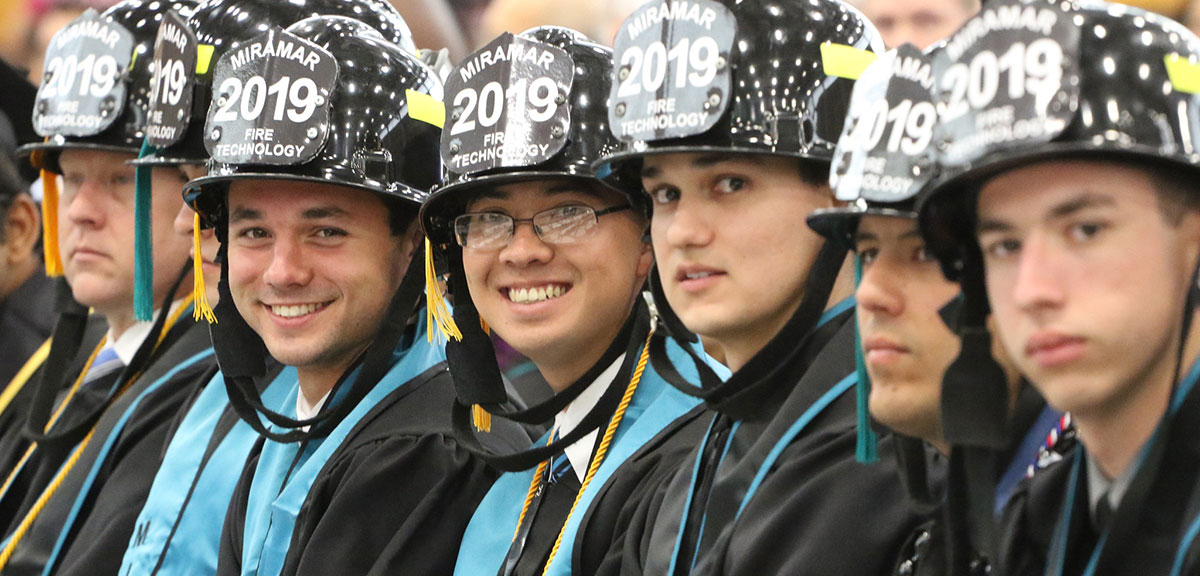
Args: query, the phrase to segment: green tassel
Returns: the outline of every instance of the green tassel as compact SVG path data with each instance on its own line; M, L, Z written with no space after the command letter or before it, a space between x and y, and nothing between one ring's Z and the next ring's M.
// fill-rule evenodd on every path
M869 399L871 388L869 376L866 370L862 349L861 336L856 323L856 336L855 347L856 365L857 429L856 460L861 463L869 464L878 461L877 447L878 441L877 436L871 425L871 420L869 410ZM862 259L855 255L855 284L856 288L861 284L862 274Z
M139 321L151 321L153 316L153 274L151 193L152 189L152 169L148 166L137 166L135 170L135 271L134 304L135 319ZM154 149L148 141L143 143L139 158L143 158L153 153Z

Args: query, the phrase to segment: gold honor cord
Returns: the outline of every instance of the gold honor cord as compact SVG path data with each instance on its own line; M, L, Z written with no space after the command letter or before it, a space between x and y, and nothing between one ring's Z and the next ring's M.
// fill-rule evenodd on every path
M89 443L96 429L96 424L79 443L66 461L14 531L7 544L0 554L0 572L4 569L21 541L50 499L54 495ZM86 365L70 391L67 398L52 417L46 428L48 432L81 385L90 367L106 340L107 335L93 352ZM193 303L193 295L189 295L172 315L167 320L155 343L154 350L162 343L184 311ZM21 461L11 474L0 494L5 493L19 470L38 445L34 444L27 451ZM135 374L123 384L116 397L123 395L143 374L143 370Z
M3 392L0 396L0 414L3 414L17 394L21 391L35 372L44 364L49 352L51 341L49 337L30 357Z
M546 574L562 543L566 527L580 500L602 463L626 411L635 393L648 361L650 340L654 333L654 326L652 326L629 384L610 422L591 462L579 490L553 546L544 568L543 576ZM522 510L518 519L517 530L513 535L514 542L540 486L541 480L551 459L546 459L538 466L526 496Z

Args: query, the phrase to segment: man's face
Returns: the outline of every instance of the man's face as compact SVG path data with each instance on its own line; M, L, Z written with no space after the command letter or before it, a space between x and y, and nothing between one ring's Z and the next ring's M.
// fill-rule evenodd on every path
M1166 221L1150 177L1131 166L1107 162L1056 161L1040 163L1003 173L983 185L978 204L980 246L984 252L987 292L1001 338L1010 356L1054 408L1085 414L1114 413L1129 397L1152 384L1171 380L1186 290L1200 239L1196 215L1188 212L1177 226Z
M215 262L220 246L219 240L215 237L215 229L201 229L201 256L207 300L211 306L216 306L219 299L218 288L218 283L220 276L220 266ZM195 247L193 232L193 226L195 213L186 203L182 203L173 223L174 231L186 239L189 244L189 258L194 257ZM185 165L180 167L188 182L197 179L207 174L203 165Z
M886 46L890 48L909 42L922 50L956 31L977 9L969 8L963 0L868 0L863 10L868 19L876 26Z
M405 272L413 251L411 237L391 235L387 208L381 199L370 192L327 184L272 180L232 182L229 192L229 215L228 258L230 291L239 313L263 340L272 356L284 364L307 370L341 374L373 340Z
M723 154L714 155L674 154L646 157L643 170L643 184L655 203L651 227L653 246L667 300L686 326L725 352L730 368L739 368L777 334L800 305L806 276L824 240L805 225L805 216L815 209L832 206L832 195L827 186L802 182L796 160L766 156Z
M914 220L881 216L863 216L859 224L856 237L856 250L862 263L862 278L856 293L858 322L866 367L871 380L870 411L884 425L903 434L936 442L941 441L940 394L944 372L958 354L960 342L939 317L939 309L959 293L958 285L944 279L937 262L927 251Z
M135 189L134 184L134 168L125 163L135 155L103 151L67 149L62 152L59 160L64 183L60 198L58 236L65 275L77 300L106 314L132 314L134 282ZM182 204L180 192L185 182L183 174L176 168L154 168L152 172L152 228L155 305L159 303L186 263L189 243L172 231L172 220Z
M646 222L632 208L599 216L595 228L572 243L555 244L542 240L528 223L517 223L514 237L506 247L489 249L463 247L464 270L473 301L483 318L513 348L537 362L568 360L602 355L624 323L652 265L651 247L642 241ZM597 211L630 203L622 194L573 181L555 180L509 184L482 194L468 205L468 213L500 213L516 219L528 219L541 212L564 206L587 206Z

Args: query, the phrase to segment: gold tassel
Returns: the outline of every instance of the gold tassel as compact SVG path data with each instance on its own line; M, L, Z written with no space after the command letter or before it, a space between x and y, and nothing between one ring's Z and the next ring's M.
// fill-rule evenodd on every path
M433 343L435 338L435 330L437 331L439 340L452 338L457 341L462 341L462 334L455 322L446 303L438 281L434 265L432 243L426 238L425 243L425 275L427 302L427 341Z
M43 196L42 207L44 258L47 277L59 277L63 275L63 265L60 253L57 224L59 203L59 196L57 175L42 168L41 174L43 185Z
M490 327L486 321L481 315L480 322L481 328L485 334L490 335Z
M203 259L201 249L201 232L200 215L196 213L193 220L193 231L194 253L193 261L194 269L194 302L193 319L198 322L203 319L210 324L217 324L217 319L210 304L207 300L207 295L203 271Z
M473 423L476 429L483 432L491 432L491 414L484 409L483 409L481 405L476 404L472 406L472 413Z

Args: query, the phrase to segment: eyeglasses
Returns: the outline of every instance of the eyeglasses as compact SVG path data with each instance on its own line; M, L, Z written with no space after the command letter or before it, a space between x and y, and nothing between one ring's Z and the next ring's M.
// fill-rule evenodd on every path
M498 249L508 246L514 237L517 223L530 222L536 234L542 241L556 245L576 243L594 231L600 216L631 209L630 203L598 210L582 205L566 205L542 211L527 219L515 219L502 213L488 212L463 214L454 219L454 229L457 243L464 248L479 249Z

